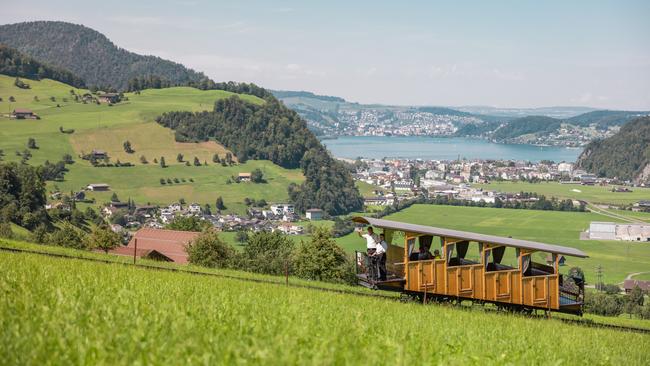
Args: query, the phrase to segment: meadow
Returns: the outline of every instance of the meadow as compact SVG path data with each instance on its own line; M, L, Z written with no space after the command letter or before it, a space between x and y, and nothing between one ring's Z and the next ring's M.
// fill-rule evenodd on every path
M214 205L216 198L222 195L229 212L245 212L244 197L282 202L288 198L286 186L290 183L300 183L305 179L299 169L285 169L266 161L251 161L225 168L211 161L214 154L224 158L228 150L216 142L184 143L176 142L172 131L157 124L154 119L164 112L177 110L198 111L211 109L217 99L233 96L230 92L215 90L206 91L185 87L145 90L140 94L126 93L127 100L112 106L90 103L86 104L74 102L72 92L81 95L87 92L52 80L28 81L31 89L21 89L14 86L14 78L0 75L0 111L4 116L0 118L0 149L4 151L3 161L20 161L14 152L25 150L28 138L35 138L38 148L31 150L30 164L41 164L47 160L55 163L65 154L71 154L75 160L63 182L49 182L48 190L60 189L64 192L75 191L92 183L108 183L113 190L108 193L91 193L88 198L95 198L98 204L106 202L114 191L124 200L130 197L138 203L168 204L181 198L189 202ZM96 168L77 156L96 150L105 150L114 162L132 162L135 167ZM258 168L264 172L268 184L226 184L227 180L240 172L250 172ZM41 120L12 120L6 117L14 108L29 108L40 116ZM180 183L169 185L160 185L160 178L179 179ZM248 95L238 95L243 99L255 103L264 103L261 99ZM125 153L123 144L128 139L135 153ZM204 166L186 166L185 161L193 162L195 156ZM164 156L168 168L163 168L153 160L159 159ZM60 133L59 127L75 130L72 134ZM177 154L183 154L184 162L177 162ZM140 163L140 156L147 158L148 164ZM14 103L9 102L9 96L16 98Z
M324 292L307 289L180 273L174 273L114 264L95 263L73 259L52 258L31 254L0 252L0 328L0 364L362 364L624 364L629 365L646 364L650 337L642 334L578 326L551 319L539 319L431 305L405 304L393 300Z
M578 184L562 184L555 182L542 182L538 183L516 182L493 182L486 184L477 184L474 186L502 192L517 193L522 191L527 192L534 192L545 195L547 197L568 198L576 200L583 200L595 204L629 205L642 200L650 200L650 188L635 187L631 188L632 192L611 192L613 186L585 186Z
M563 272L573 266L579 266L585 271L588 282L592 284L596 281L595 269L599 264L603 268L603 282L608 283L620 283L630 273L650 271L650 245L646 243L638 243L615 241L579 240L580 232L588 228L591 221L610 221L614 219L594 213L504 209L416 204L400 212L385 217L385 219L447 228L524 239L577 248L588 254L590 258L582 259L568 257ZM338 243L348 251L363 250L365 242L353 233L337 239ZM537 261L544 261L541 254Z

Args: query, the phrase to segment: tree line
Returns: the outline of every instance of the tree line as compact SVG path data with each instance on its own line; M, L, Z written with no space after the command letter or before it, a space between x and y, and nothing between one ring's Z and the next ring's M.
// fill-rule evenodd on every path
M5 75L25 78L34 80L38 80L46 78L54 80L80 88L86 87L84 81L70 72L66 70L50 66L37 61L31 57L27 56L12 48L0 44L0 73ZM17 80L17 86L24 88L29 86L21 81Z
M305 122L293 111L289 109L272 96L267 96L262 106L246 102L236 96L216 101L213 111L195 112L172 112L166 113L156 119L159 124L174 130L177 141L205 141L211 139L217 140L235 154L241 164L249 159L268 160L285 168L301 168L306 179L301 185L292 184L289 188L289 195L298 210L303 212L307 209L317 207L332 215L341 214L360 209L362 205L362 199L349 172L344 165L334 159L313 134L308 129Z

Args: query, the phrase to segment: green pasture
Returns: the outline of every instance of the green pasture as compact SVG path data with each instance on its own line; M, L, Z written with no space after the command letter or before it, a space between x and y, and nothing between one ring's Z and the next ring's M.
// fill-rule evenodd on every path
M643 200L650 200L650 188L645 188L635 187L631 188L632 192L611 192L613 186L585 186L578 184L562 184L555 182L527 183L523 182L492 182L488 184L478 184L474 186L497 191L513 193L522 192L534 192L545 195L547 197L568 198L578 200L584 200L593 203L619 205L623 204L628 205Z
M347 364L352 363L375 364L618 364L634 365L646 363L650 338L646 335L566 324L553 319L535 319L511 315L465 311L445 306L425 306L382 299L212 277L159 271L113 264L92 263L74 259L48 258L37 255L0 252L0 269L0 364ZM376 313L381 315L369 321L368 317Z
M65 154L71 154L75 159L63 182L49 183L47 188L52 191L56 186L63 191L78 190L92 183L107 183L112 187L110 192L90 193L88 197L97 199L97 204L107 202L114 191L122 199L132 198L138 203L168 204L183 198L188 202L214 205L216 198L222 195L229 212L244 212L243 198L265 199L269 202L286 200L288 183L299 183L304 179L299 169L285 169L266 161L250 161L244 164L226 167L211 162L215 152L222 158L229 151L216 142L186 143L176 142L172 131L157 124L154 119L164 112L179 110L197 111L211 109L215 101L236 94L223 91L203 91L186 87L146 90L139 94L127 93L127 100L112 106L76 103L70 90L78 94L86 92L52 80L28 81L31 89L21 89L13 86L14 78L0 75L0 115L0 149L4 150L4 161L20 161L15 152L25 150L28 138L35 138L39 148L31 151L30 164L41 164L45 161L56 162ZM78 157L83 153L88 153L95 149L107 151L113 162L132 162L136 167L96 168ZM262 169L268 184L227 184L227 179L241 172L250 172L257 168ZM40 116L41 120L12 120L6 117L14 108L29 108ZM127 154L122 147L125 140L130 141L135 153ZM161 185L160 178L180 179L181 183ZM263 103L261 99L248 95L238 95L243 99L256 103ZM76 130L71 134L60 133L59 127ZM165 158L167 169L153 162L159 160ZM194 156L207 166L193 166ZM149 164L140 163L140 156L145 157ZM179 153L183 155L183 162L176 161ZM17 100L13 103L8 102L10 95ZM186 160L193 165L186 166ZM55 97L54 103L49 97Z
M589 283L593 284L596 280L595 269L599 264L603 269L603 279L605 283L618 283L623 281L628 274L638 272L650 271L650 245L646 243L611 241L579 240L580 232L588 229L590 221L617 221L608 217L593 213L506 209L428 205L417 204L397 213L385 217L385 219L447 228L536 241L546 243L578 248L588 254L589 258L583 259L568 257L563 271L572 266L580 266L585 272ZM353 233L336 240L347 250L363 250L366 242ZM543 256L539 255L536 261L543 261Z

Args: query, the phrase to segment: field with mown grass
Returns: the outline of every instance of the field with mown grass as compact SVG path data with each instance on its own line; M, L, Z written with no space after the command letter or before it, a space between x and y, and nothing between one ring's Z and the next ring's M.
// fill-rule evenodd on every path
M591 221L617 221L611 218L594 213L504 209L416 204L400 212L384 217L390 220L503 236L577 248L588 254L589 258L583 259L567 257L566 266L562 267L562 272L573 266L579 266L585 271L588 283L593 284L596 280L595 269L598 264L603 267L603 279L605 283L620 283L630 273L650 271L650 243L641 243L613 241L579 240L580 232L588 228ZM349 251L365 249L365 241L353 233L337 239L337 243ZM540 253L534 260L543 262L545 258Z
M164 112L180 110L193 111L210 110L217 99L229 97L236 94L219 90L204 91L187 87L145 90L140 94L126 93L127 100L112 106L76 103L70 90L81 95L87 92L58 82L46 79L41 81L25 80L31 89L21 89L14 86L14 78L0 75L0 136L0 147L4 152L4 161L20 161L14 152L25 150L28 138L35 138L39 148L31 151L30 164L41 164L46 160L57 162L65 154L71 154L75 160L63 182L56 182L57 187L66 192L79 189L91 183L108 183L113 189L108 193L91 193L88 198L96 198L98 203L106 202L114 191L123 201L130 197L140 204L147 203L168 204L183 197L187 202L209 203L213 208L217 197L222 196L229 211L242 212L246 209L242 201L245 197L275 201L287 200L287 187L289 183L300 183L304 179L300 169L285 169L267 161L250 161L244 164L228 167L213 163L212 158L215 153L222 158L229 151L215 141L196 143L179 143L174 140L173 132L157 124L154 119ZM96 168L78 157L81 153L89 153L94 149L107 151L113 162L132 162L136 167ZM250 172L257 168L264 172L268 184L226 184L228 178L241 172ZM15 108L31 109L40 116L41 120L12 120L6 117ZM179 153L184 155L184 160L192 163L195 157L208 166L187 166L176 159ZM239 95L242 99L255 103L264 103L261 99L248 95ZM124 153L123 142L129 140L135 152L131 154ZM180 183L161 185L160 178L178 179ZM60 133L59 127L76 130L71 134ZM165 158L167 169L153 162ZM145 156L149 164L140 163L140 156ZM54 189L55 183L48 183L48 189ZM8 102L11 95L17 100L12 103Z
M650 188L631 187L632 192L611 192L613 186L585 186L578 184L562 184L555 182L527 183L525 182L492 182L488 184L475 184L476 187L481 187L486 189L509 193L528 192L536 192L547 197L568 198L578 200L584 200L596 204L607 204L618 205L623 204L627 205L632 204L641 200L650 200Z
M646 364L650 339L647 335L573 325L550 319L537 319L441 306L400 303L394 300L364 297L231 279L160 271L114 264L95 263L74 259L51 258L32 254L0 252L0 327L0 364L233 364L238 363L261 364L533 364Z

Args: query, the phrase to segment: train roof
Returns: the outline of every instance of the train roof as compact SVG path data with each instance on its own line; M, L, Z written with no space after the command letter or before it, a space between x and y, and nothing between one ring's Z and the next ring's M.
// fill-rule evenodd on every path
M367 224L381 228L438 236L448 237L465 240L490 243L513 247L547 252L583 258L589 257L588 255L580 250L575 248L567 247L525 240L476 233L421 225L412 224L388 220L359 216L352 219L354 222Z

